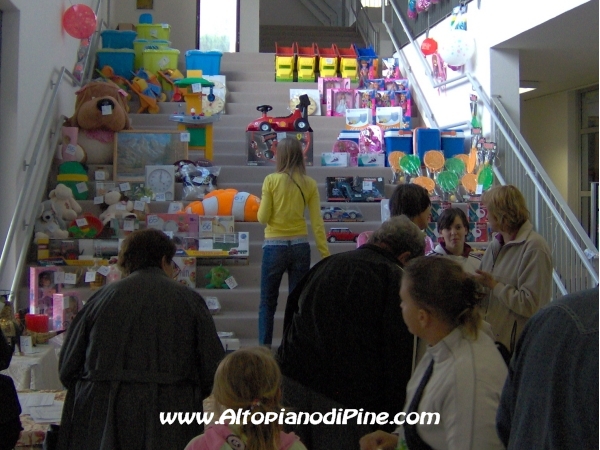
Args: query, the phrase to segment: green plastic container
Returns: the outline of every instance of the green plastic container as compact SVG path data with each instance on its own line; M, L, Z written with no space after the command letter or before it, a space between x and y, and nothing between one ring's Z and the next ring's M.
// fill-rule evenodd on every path
M178 65L178 59L180 51L176 49L168 48L150 49L146 48L143 50L142 63L142 67L150 72L156 74L158 70L177 69Z
M155 46L161 49L170 47L171 42L167 40L158 40L138 39L133 40L133 48L135 53L134 66L134 70L138 70L139 68L143 67L143 50L148 46Z

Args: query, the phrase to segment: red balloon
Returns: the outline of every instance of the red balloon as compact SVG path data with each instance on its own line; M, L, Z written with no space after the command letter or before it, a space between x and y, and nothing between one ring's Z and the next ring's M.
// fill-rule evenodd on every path
M96 14L94 12L89 6L82 4L77 4L68 8L63 15L63 26L66 32L71 36L80 39L89 38L94 32L96 28L97 22Z
M438 45L436 41L431 38L427 38L422 42L421 47L422 53L425 55L430 55L436 52Z

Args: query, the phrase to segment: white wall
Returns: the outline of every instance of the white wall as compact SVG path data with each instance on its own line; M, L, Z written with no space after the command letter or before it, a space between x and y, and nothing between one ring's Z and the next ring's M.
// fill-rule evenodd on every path
M2 29L2 60L0 78L0 189L2 193L1 208L5 213L0 215L0 243L4 242L19 193L26 188L23 161L30 158L52 93L50 80L56 81L58 72L64 64L70 71L75 63L79 40L71 37L62 28L62 14L72 4L67 0L58 1L34 0L0 0L0 8L4 11ZM66 80L59 89L51 123L56 126L59 114L72 115L74 103L74 88ZM11 253L8 270L1 274L0 289L10 288L16 263L15 254ZM52 154L45 139L44 151L46 155ZM20 226L16 241L20 242L23 237ZM79 2L91 6L91 0L84 0Z
M240 6L240 52L249 53L258 53L259 49L259 27L260 21L259 16L260 4L260 0L242 0Z

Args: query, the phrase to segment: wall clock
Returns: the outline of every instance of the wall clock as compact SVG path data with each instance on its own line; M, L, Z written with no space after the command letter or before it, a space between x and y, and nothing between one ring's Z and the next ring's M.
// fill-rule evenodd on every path
M146 165L146 187L150 188L153 193L153 198L156 199L157 195L164 194L164 201L170 201L174 200L175 176L175 167L172 165Z

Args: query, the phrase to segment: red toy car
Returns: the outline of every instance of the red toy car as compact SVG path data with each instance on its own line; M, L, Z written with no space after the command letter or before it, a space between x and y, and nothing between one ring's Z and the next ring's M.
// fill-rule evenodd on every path
M331 228L326 235L327 241L331 243L339 241L352 241L356 242L358 237L359 233L354 233L348 228Z
M303 132L308 131L312 131L309 125L307 117L307 113L310 102L308 95L304 94L299 97L300 102L292 114L282 117L271 117L266 114L273 109L271 105L261 105L256 108L261 112L262 116L250 123L247 127L247 131L260 131L264 132L275 131L298 131Z

